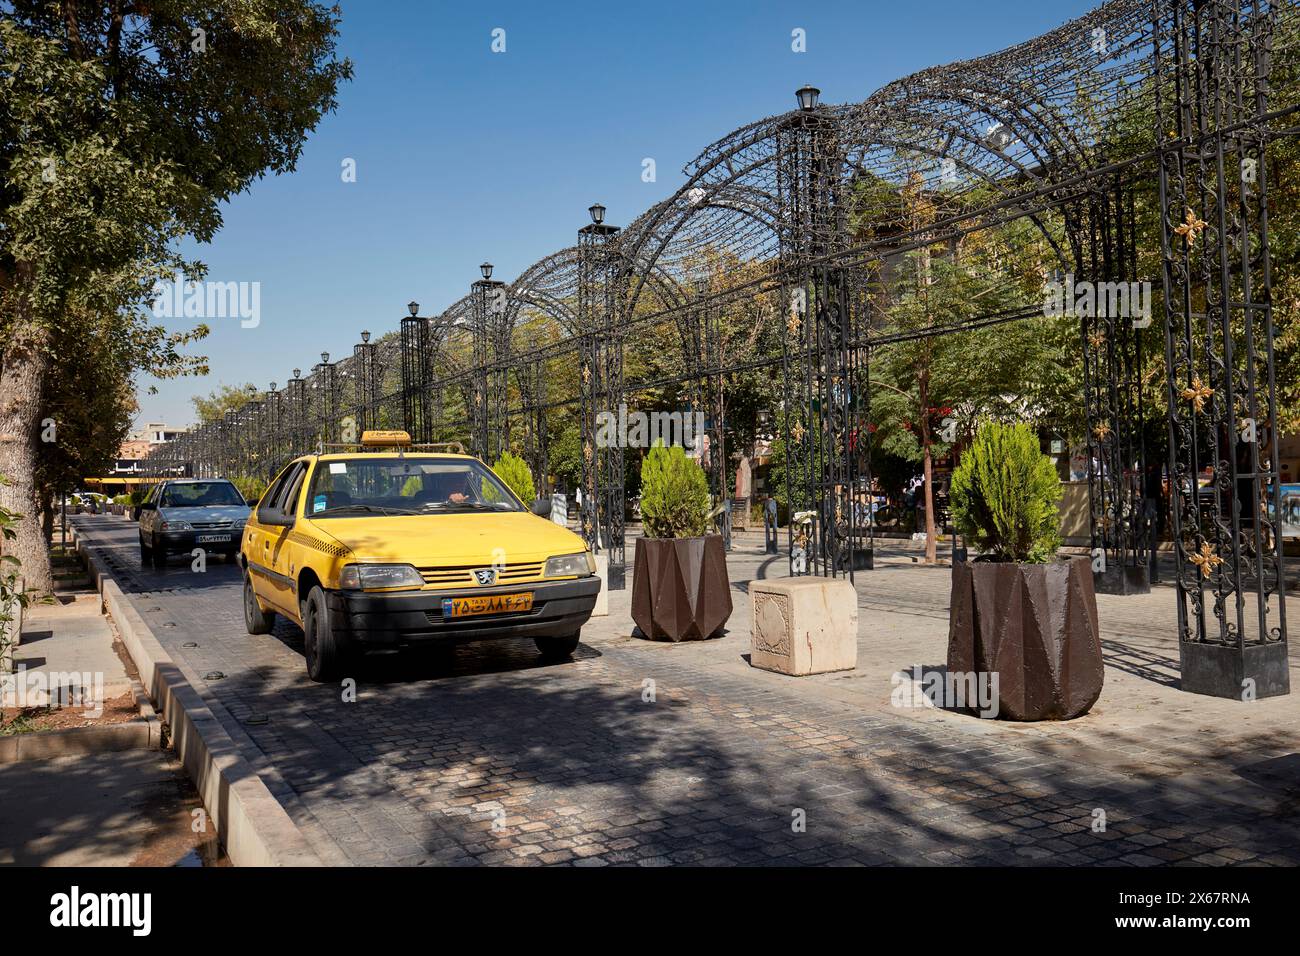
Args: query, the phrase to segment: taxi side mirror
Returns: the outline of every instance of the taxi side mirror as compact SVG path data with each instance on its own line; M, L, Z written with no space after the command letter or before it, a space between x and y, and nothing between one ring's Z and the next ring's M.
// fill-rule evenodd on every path
M257 512L257 520L260 524L277 527L291 527L296 523L293 515L287 513L280 509L268 508L260 508Z
M544 518L549 518L552 511L552 502L550 498L538 498L530 505L529 510L533 513Z

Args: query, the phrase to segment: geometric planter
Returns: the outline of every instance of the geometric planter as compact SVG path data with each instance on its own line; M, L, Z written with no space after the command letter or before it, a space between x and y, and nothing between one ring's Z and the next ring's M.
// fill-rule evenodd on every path
M707 535L701 537L674 539L639 538L636 542L631 616L644 635L655 640L681 641L706 639L716 633L727 621L733 610L722 535Z
M1044 564L961 562L953 564L947 669L949 674L997 674L997 717L1026 721L1071 719L1086 714L1101 694L1104 676L1091 562L1087 557Z

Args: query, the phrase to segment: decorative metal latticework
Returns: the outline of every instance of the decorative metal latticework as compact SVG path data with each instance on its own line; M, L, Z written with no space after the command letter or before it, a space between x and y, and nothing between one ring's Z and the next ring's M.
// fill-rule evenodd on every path
M1220 696L1261 697L1289 692L1281 539L1275 516L1280 515L1280 480L1265 152L1268 136L1270 51L1277 12L1274 3L1208 1L1171 4L1157 15L1156 119L1159 132L1159 175L1166 318L1172 518L1183 687Z
M1136 221L1133 194L1122 173L1095 180L1086 197L1086 228L1075 233L1078 271L1061 278L1062 293L1079 319L1084 371L1085 446L1088 461L1090 544L1097 590L1113 593L1140 593L1149 590L1155 526L1144 510L1143 495L1147 464L1141 390L1142 368L1142 330L1151 325L1150 304L1151 282L1138 282Z
M599 205L575 245L544 256L508 284L485 279L435 318L412 318L334 366L327 359L255 406L196 430L161 453L157 466L206 474L266 472L321 440L338 440L340 401L364 424L407 428L419 441L461 439L489 460L507 449L525 453L544 490L562 453L552 439L578 435L579 530L593 549L609 557L611 587L622 586L625 563L625 458L645 451L598 439L600 416L634 402L653 412L702 411L710 426L708 467L715 501L726 500L740 454L770 455L781 476L768 490L788 505L787 555L791 573L849 575L872 566L872 434L886 381L868 367L909 342L978 333L1045 318L1040 290L1027 291L1025 272L1091 283L1094 307L1067 320L1083 362L1082 422L1070 436L1086 447L1091 543L1099 588L1142 591L1157 564L1152 509L1167 458L1184 687L1222 696L1286 691L1286 632L1278 529L1279 470L1266 170L1270 142L1295 133L1296 95L1269 89L1270 62L1282 52L1297 60L1296 5L1247 0L1112 0L1042 36L983 57L919 71L850 104L821 106L812 87L798 91L798 108L745 125L706 147L684 170L684 183L621 230L605 225ZM975 255L982 292L911 322L899 307L903 282L925 293L938 271ZM1160 331L1168 375L1168 456L1143 419L1160 361ZM741 434L735 380L747 375L765 389L762 433ZM1163 293L1148 316L1132 309L1133 284L1155 281ZM1006 414L1034 419L1036 410L1023 401ZM969 428L994 409L963 410ZM920 408L920 428L933 428L930 408Z

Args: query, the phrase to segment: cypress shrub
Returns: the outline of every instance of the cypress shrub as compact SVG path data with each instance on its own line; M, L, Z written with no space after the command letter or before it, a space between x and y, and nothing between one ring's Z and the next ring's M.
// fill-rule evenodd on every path
M707 530L709 503L708 483L704 472L696 460L687 457L680 446L666 448L658 441L649 452L642 466L641 515L646 536L653 538L686 538L704 535Z
M1045 563L1053 558L1060 543L1058 502L1063 492L1051 458L1041 453L1036 435L1028 425L987 422L981 426L971 446L965 451L952 479L950 497L951 509L957 530L989 560Z

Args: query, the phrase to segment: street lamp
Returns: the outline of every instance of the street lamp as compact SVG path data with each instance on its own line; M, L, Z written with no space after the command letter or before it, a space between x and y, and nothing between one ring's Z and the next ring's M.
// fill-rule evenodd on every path
M296 368L293 371L293 378L296 380L300 378L301 373L300 369Z
M361 337L362 343L368 343L370 339L371 333L367 330L363 330L361 333Z
M599 203L595 203L588 209L592 222L597 225L601 225L604 220L606 210L605 206Z
M418 316L419 307L419 303L413 300L407 306L409 314L413 317Z
M321 352L321 364L326 366L329 362L329 352Z
M801 110L808 111L815 109L818 105L818 100L821 90L810 85L805 85L795 92Z
M491 280L494 267L490 262L485 262L480 265L480 270L483 280Z

